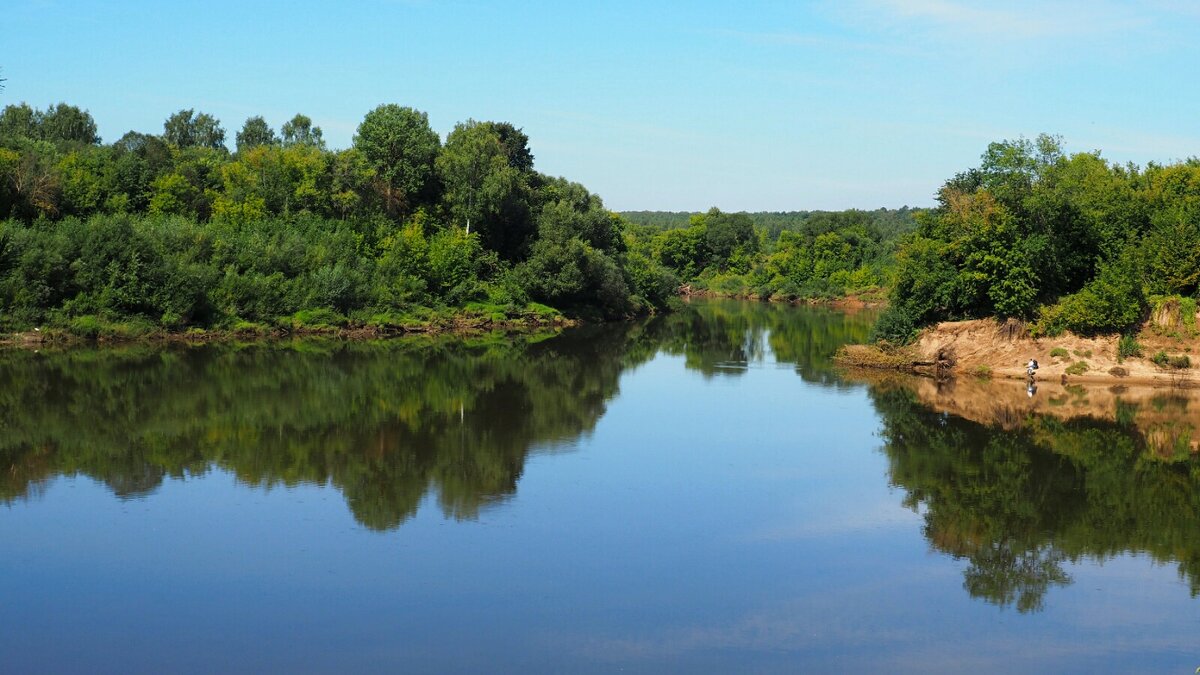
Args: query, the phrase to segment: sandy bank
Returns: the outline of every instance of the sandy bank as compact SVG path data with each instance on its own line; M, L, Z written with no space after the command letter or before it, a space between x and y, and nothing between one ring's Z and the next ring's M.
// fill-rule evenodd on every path
M1088 383L1182 387L1200 387L1200 340L1183 336L1178 331L1161 333L1148 326L1136 338L1142 346L1142 357L1117 358L1119 336L1085 337L1068 334L1056 337L1032 338L1021 322L983 319L942 323L922 331L915 344L888 353L873 346L850 346L838 355L844 364L903 370L961 378L965 376L1024 380L1026 362L1036 358L1040 366L1036 378L1038 383ZM1196 362L1185 368L1160 365L1150 359L1160 351L1172 357L1187 356Z

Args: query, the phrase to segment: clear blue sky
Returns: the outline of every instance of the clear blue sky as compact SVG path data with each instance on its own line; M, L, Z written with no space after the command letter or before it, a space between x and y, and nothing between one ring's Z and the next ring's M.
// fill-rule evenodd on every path
M217 115L231 139L248 116L261 114L276 128L297 111L313 117L333 147L348 147L361 116L380 103L393 102L425 110L439 134L468 118L510 121L528 132L539 170L577 180L602 196L611 209L770 210L927 205L940 182L974 164L989 141L1047 132L1062 134L1070 151L1098 149L1118 161L1167 161L1200 154L1200 87L1195 86L1200 42L1200 4L1186 1L972 2L965 0L845 0L826 2L478 2L389 0L330 2L5 0L0 68L8 81L0 104L24 101L39 107L62 100L91 110L107 143L130 129L159 133L168 114L185 107Z

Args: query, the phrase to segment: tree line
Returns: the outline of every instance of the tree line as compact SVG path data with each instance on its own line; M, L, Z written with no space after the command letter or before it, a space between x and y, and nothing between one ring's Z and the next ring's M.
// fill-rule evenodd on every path
M890 279L895 249L902 237L915 228L913 212L906 207L898 210L773 213L725 213L715 208L705 213L629 212L622 214L634 224L627 228L631 252L669 270L695 289L726 296L757 298L767 300L829 299L853 293L877 293Z
M113 143L102 143L90 113L62 102L42 110L23 104L6 106L0 116L0 329L90 321L134 321L169 329L277 322L305 311L343 322L396 322L420 308L480 306L515 315L538 303L583 316L618 318L663 307L675 291L672 273L648 259L628 255L623 221L582 185L536 172L527 134L511 123L468 120L457 124L444 140L431 128L426 113L396 104L382 104L365 115L349 149L331 150L310 118L300 113L275 130L261 116L250 117L235 135L232 153L220 121L207 113L184 109L167 118L159 135L130 131Z

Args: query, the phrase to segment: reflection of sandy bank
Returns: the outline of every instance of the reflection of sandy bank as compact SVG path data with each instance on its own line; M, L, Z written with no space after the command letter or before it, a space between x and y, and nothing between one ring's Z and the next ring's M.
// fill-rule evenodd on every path
M965 377L938 381L932 378L857 369L848 376L881 387L901 387L914 393L920 402L937 410L983 424L1008 430L1022 428L1038 416L1066 420L1088 418L1127 424L1144 438L1148 448L1156 455L1167 458L1200 451L1200 390L1192 388L1083 384L1039 383L1032 396L1023 382Z

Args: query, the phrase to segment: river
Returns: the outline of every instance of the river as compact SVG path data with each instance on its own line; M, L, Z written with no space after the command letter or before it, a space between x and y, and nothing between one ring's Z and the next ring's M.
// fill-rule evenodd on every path
M674 314L645 321L523 337L421 338L373 342L320 341L0 352L0 662L5 673L130 672L1193 672L1200 663L1200 470L1194 432L1200 403L1181 393L1048 388L1031 396L1019 384L933 381L838 372L829 359L840 343L865 341L874 315L731 301L699 301Z

